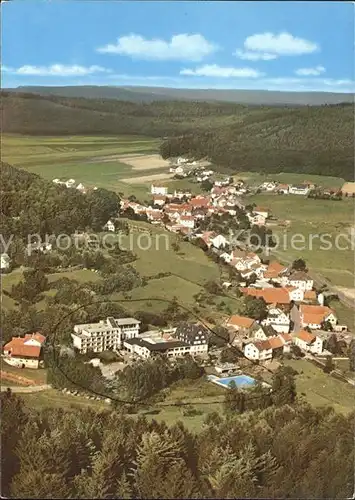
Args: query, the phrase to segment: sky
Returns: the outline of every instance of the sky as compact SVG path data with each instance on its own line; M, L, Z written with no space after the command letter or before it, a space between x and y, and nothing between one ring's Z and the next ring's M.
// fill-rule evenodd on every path
M268 90L354 92L354 4L345 2L295 2L283 0L278 2L170 1L120 1L50 0L44 1L16 0L2 5L2 32L1 63L3 88L25 85L94 85L127 86L131 85L184 88L264 89Z

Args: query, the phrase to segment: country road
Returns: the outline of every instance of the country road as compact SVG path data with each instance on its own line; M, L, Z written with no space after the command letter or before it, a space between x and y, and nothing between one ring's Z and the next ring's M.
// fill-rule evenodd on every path
M11 386L1 385L1 391L5 391L9 389L14 393L32 393L44 391L50 389L51 389L51 385L45 384L44 385L30 386Z

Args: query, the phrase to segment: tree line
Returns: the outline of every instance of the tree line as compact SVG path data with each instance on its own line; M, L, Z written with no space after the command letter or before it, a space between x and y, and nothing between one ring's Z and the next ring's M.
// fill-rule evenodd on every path
M269 406L241 413L237 411L224 414L210 411L198 433L189 431L180 420L169 426L163 421L149 420L143 415L132 417L117 410L96 411L89 409L66 410L62 408L48 408L38 411L27 408L20 397L9 391L1 394L2 418L1 436L2 440L2 495L18 498L276 498L350 498L353 492L354 449L353 436L354 414L346 415L338 414L330 407L316 409L301 401Z

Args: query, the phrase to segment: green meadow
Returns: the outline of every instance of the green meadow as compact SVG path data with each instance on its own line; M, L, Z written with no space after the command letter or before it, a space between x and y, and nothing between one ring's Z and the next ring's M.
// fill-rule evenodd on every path
M273 216L277 218L278 222L289 221L287 228L279 224L271 227L273 232L279 239L281 243L273 252L277 257L286 261L291 261L297 258L304 258L311 269L321 274L335 285L347 287L354 287L354 260L353 251L351 247L350 230L354 223L354 199L346 198L340 201L320 200L310 199L303 196L291 195L260 194L248 198L250 202L270 209ZM305 236L305 245L301 240L296 240L296 234ZM331 248L325 244L326 240L332 244Z

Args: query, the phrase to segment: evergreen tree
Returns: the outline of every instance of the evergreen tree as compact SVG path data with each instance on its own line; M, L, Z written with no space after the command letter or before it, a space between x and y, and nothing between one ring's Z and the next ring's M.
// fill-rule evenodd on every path
M287 404L294 403L296 396L296 388L293 371L290 367L280 366L276 371L273 376L272 385L272 397L274 404L278 406Z

